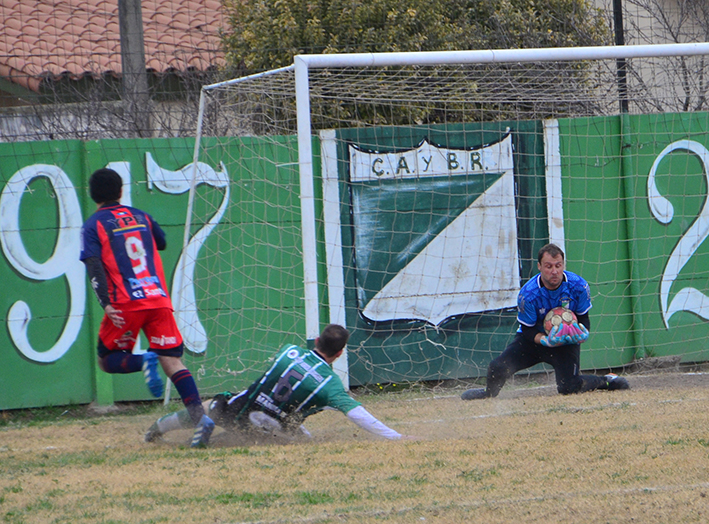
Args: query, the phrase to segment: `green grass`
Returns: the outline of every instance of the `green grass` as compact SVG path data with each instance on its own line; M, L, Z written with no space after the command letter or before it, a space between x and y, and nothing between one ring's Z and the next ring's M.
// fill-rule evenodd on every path
M182 408L181 404L176 402L166 407L160 402L131 402L129 403L120 403L105 409L96 409L90 405L53 406L27 409L0 411L0 428L46 427L52 425L67 423L99 424L102 418L131 417L138 415L151 414L159 415Z
M187 445L191 431L170 433L164 441L148 444L142 441L143 431L162 413L180 406L157 403L123 407L116 413L80 416L79 407L69 416L53 408L6 415L0 435L0 523L65 524L234 522L267 523L285 522L334 523L463 522L470 519L489 523L575 522L580 514L589 522L602 522L611 513L641 522L692 522L693 513L706 496L704 462L709 458L705 408L709 387L683 390L636 390L592 393L567 397L519 389L523 395L472 402L460 402L459 391L411 389L394 393L357 396L373 414L405 433L425 437L417 441L391 442L376 439L350 423L341 413L329 411L308 419L307 424L315 438L308 442L243 444L218 430L209 449L192 450Z

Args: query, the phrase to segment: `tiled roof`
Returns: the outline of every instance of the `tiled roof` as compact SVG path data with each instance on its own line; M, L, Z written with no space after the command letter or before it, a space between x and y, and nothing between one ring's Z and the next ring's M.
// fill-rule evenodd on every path
M34 91L38 90L43 77L67 75L72 78L121 72L121 59L118 5L118 0L0 0L0 76ZM205 70L211 66L224 64L224 54L220 49L219 31L224 27L226 19L219 0L142 0L146 68L157 72L195 70Z

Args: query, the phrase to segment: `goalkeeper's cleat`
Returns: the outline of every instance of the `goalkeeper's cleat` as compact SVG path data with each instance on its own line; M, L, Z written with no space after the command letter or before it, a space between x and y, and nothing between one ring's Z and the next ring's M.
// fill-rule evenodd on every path
M613 373L611 373L604 376L607 382L607 390L626 390L631 388L627 380L623 377L621 377Z
M151 393L155 397L160 397L163 392L163 382L158 371L158 354L149 351L143 354L143 360L142 369L146 383Z
M488 398L488 394L485 388L472 388L474 389L469 389L462 393L461 398L463 400L472 400Z
M215 423L206 415L202 415L202 417L196 428L191 442L190 447L195 448L203 448L207 446L212 433L215 427Z
M145 442L153 442L157 440L162 438L162 432L158 428L157 422L155 422L147 431L144 437Z

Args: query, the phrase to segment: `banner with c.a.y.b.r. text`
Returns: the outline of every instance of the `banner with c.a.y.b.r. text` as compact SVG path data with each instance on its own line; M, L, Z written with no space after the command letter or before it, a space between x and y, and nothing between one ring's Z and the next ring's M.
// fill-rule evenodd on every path
M338 180L341 205L344 319L352 332L348 349L350 384L387 383L405 381L456 379L483 376L489 361L503 349L516 328L516 303L521 285L534 273L536 250L549 240L541 121L340 130L323 144L323 158L339 158L335 169L324 168L324 179Z

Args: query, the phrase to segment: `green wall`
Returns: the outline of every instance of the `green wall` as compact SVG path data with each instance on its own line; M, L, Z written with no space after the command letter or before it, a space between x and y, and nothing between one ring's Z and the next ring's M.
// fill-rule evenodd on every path
M707 205L708 113L680 115L624 116L560 120L559 125L564 234L569 269L584 276L592 285L594 334L582 351L582 368L603 370L624 365L642 357L681 354L694 361L707 360L709 328L709 257ZM151 168L177 172L192 163L192 139L148 139L142 140L62 141L0 144L0 235L2 239L0 313L0 409L149 399L140 374L113 377L97 371L95 357L96 334L101 315L78 258L79 227L95 208L87 194L86 179L93 170L110 164L131 179L131 203L152 213L168 233L168 248L162 257L171 283L181 252L188 197L186 189L164 189ZM536 272L536 250L549 239L543 122L509 122L479 125L339 130L338 159L347 323L353 331L349 355L351 384L360 384L484 376L487 363L502 350L516 328L514 307L457 315L437 323L411 319L373 322L362 314L367 302L411 262L413 256L395 259L366 247L368 231L356 228L356 219L397 231L377 238L379 244L417 246L419 252L500 176L445 182L446 193L420 199L404 198L418 182L382 182L390 196L379 195L376 183L349 181L349 144L381 152L411 149L426 140L438 147L469 151L511 137L514 149L514 204L521 284ZM207 154L199 159L215 171L226 169L229 181L227 206L215 229L204 239L195 269L198 308L211 349L205 353L187 351L185 359L205 395L244 386L263 370L263 363L284 342L306 343L302 275L299 186L295 137L207 139ZM225 200L228 188L206 183L199 186L191 234L197 233ZM326 255L322 233L328 220L317 201L318 260L322 321L327 318ZM422 176L421 189L441 185ZM358 214L353 214L353 198L359 199ZM316 198L321 199L320 180L316 180ZM397 213L409 221L394 224Z
M593 309L591 313L593 336L582 348L582 366L589 369L620 366L633 360L636 349L633 324L633 306L630 290L630 245L628 241L628 200L625 194L625 177L620 153L622 143L620 118L604 118L560 120L564 218L568 269L583 276L592 285Z
M85 162L85 149L81 142L72 141L59 143L31 143L0 146L2 203L2 223L3 257L0 263L0 281L4 285L0 297L0 383L0 409L70 403L88 403L94 398L94 376L88 324L70 313L72 301L84 313L83 303L86 299L86 278L76 260L69 260L62 247L77 247L80 221L74 221L74 228L65 228L63 236L59 236L60 200L71 207L64 217L81 213L79 202L71 184L81 188ZM22 179L31 178L20 170L33 163L39 172L48 174L24 183ZM9 319L12 309L13 329L19 338L26 336L26 346L19 349L11 339ZM16 184L7 184L14 173Z
M167 139L163 140L108 140L89 142L67 141L0 144L0 187L5 193L1 212L4 226L0 278L5 288L0 297L0 348L0 410L75 403L127 401L151 399L141 374L109 375L96 370L95 346L102 313L90 289L79 257L79 232L81 224L96 210L88 195L87 178L94 170L108 165L130 179L129 203L152 214L167 233L168 245L162 256L168 282L172 283L182 249L189 183L161 187L156 168L176 173L192 163L194 140ZM261 364L240 370L240 363L263 363L283 342L284 333L294 333L295 342L303 342L302 268L297 166L293 163L294 136L265 141L231 139L227 140L205 139L212 155L200 160L220 170L221 161L229 174L231 195L223 217L201 247L194 277L199 284L198 306L211 346L208 352L185 351L184 361L192 371L204 396L242 386L263 371ZM192 236L200 229L225 198L225 189L202 183L194 206ZM14 341L9 326L26 326L29 350ZM244 168L240 155L245 151L263 158ZM37 264L55 267L33 275ZM27 304L30 320L23 307L11 309L16 302ZM228 231L226 239L216 240L221 230ZM29 184L8 183L28 178ZM59 191L49 180L59 179ZM73 220L69 228L62 213ZM144 338L140 348L148 348Z
M707 202L709 159L708 113L691 114L567 119L558 122L563 218L547 216L545 178L551 175L546 165L542 122L508 122L496 124L340 130L339 177L341 184L348 326L354 327L350 355L351 384L385 383L406 380L432 380L484 376L488 362L502 351L517 328L514 309L463 310L442 320L427 318L426 304L419 303L420 312L409 306L405 314L391 313L389 318L368 316L369 305L377 295L388 293L387 284L405 274L412 259L443 236L443 231L467 204L479 197L468 181L477 176L485 187L485 173L465 175L450 169L449 179L461 179L461 188L445 186L423 171L407 178L413 152L424 139L448 150L463 151L493 143L509 131L513 135L516 210L521 284L536 273L536 251L552 237L546 224L561 221L568 269L581 275L590 283L593 297L592 337L583 347L581 364L584 369L606 370L621 367L639 358L682 354L685 362L705 361L707 357L709 328L709 242L709 208ZM361 181L354 149L372 152L374 177ZM664 196L674 209L673 219L666 224L650 203L654 200L664 210ZM656 162L656 196L649 195L649 175ZM389 165L398 178L392 179L382 166ZM668 146L675 149L659 158ZM406 308L406 299L396 298Z
M709 231L707 224L707 186L709 133L708 113L692 113L565 120L561 122L563 168L565 173L564 193L568 255L595 284L594 317L600 315L606 326L601 337L593 337L593 347L607 352L586 352L584 363L592 367L613 354L618 364L649 356L684 355L687 361L705 361L708 355L709 317L709 244L704 241ZM665 224L653 210L648 178L655 163L655 200L666 200L673 210L672 219ZM662 314L671 303L677 307L672 315ZM683 266L677 271L671 271L673 260ZM663 292L663 276L667 283ZM663 293L667 306L663 308Z

